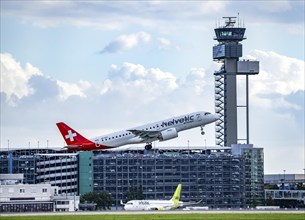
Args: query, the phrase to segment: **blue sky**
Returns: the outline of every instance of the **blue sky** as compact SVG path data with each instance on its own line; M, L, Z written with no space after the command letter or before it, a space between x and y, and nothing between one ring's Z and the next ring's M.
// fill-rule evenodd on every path
M221 16L240 16L241 23L245 24L247 38L243 43L243 57L260 61L260 75L251 77L250 90L250 140L255 146L265 148L265 173L276 173L302 173L305 167L304 130L304 1L54 1L1 1L1 6L1 147L6 148L9 140L11 147L37 147L39 140L40 146L45 146L48 139L49 146L63 146L63 141L54 123L64 121L86 136L92 137L193 111L202 110L214 112L214 80L213 73L220 66L212 60L212 48L217 42L213 40L215 25L222 22ZM198 128L180 134L178 138L167 142L155 143L156 146L173 145L195 145L215 145L214 125L208 125L206 129L206 136L202 137ZM238 81L238 91L243 91L242 77ZM240 92L239 102L242 103L243 92Z

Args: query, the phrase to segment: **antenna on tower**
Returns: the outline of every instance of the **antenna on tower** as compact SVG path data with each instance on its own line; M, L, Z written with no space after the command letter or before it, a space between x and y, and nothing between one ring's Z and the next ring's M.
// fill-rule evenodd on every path
M236 22L236 17L223 17L223 19L228 19L226 20L225 21L225 26L223 27L227 28L234 27L234 25Z

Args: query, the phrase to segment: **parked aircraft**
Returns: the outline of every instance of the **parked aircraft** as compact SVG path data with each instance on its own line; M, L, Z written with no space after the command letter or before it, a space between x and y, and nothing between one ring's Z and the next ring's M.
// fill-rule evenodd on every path
M179 207L186 206L195 205L193 204L198 204L203 200L201 200L197 202L184 202L180 201L180 196L182 185L180 184L179 183L175 191L175 192L170 200L134 200L128 201L125 205L121 200L121 205L124 205L124 209L127 211L139 211L158 210L170 210L175 209Z
M203 127L207 124L214 122L218 119L216 116L208 112L203 112L201 111L187 114L148 124L117 132L110 134L94 138L89 140L67 125L62 122L57 123L57 126L61 133L67 145L65 148L69 151L76 151L97 150L108 149L130 144L146 143L145 148L146 150L150 150L152 147L152 142L157 140L164 141L172 139L178 137L178 132L185 130L190 129L197 127L201 127L201 134L204 135Z
M183 205L183 202L180 201L180 197L181 189L182 185L180 184L179 183L175 191L175 192L170 200L133 200L129 201L124 205L124 209L127 211L139 211L158 210L169 210L177 208Z

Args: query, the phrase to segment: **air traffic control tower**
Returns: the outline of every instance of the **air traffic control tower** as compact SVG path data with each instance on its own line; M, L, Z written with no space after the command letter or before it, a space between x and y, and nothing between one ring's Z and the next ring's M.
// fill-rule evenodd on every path
M244 140L244 143L249 144L249 98L248 76L259 73L259 61L241 60L240 62L239 58L242 57L242 45L240 42L247 38L244 36L246 28L240 26L239 18L233 17L223 17L225 23L223 27L219 25L214 29L217 36L213 39L218 41L217 45L213 46L213 60L222 63L220 70L214 72L215 80L215 112L219 115L219 119L216 122L216 145L221 146L229 146L239 143L239 141ZM238 105L237 100L237 75L244 75L246 78L246 99L244 105ZM240 124L237 120L241 120L245 123L246 131L240 132L245 137L239 137L238 124ZM246 108L244 121L237 114L239 107Z

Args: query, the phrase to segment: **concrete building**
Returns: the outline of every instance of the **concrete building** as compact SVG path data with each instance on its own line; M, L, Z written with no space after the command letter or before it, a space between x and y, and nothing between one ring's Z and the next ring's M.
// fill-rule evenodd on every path
M59 189L58 194L64 194L72 196L74 195L78 195L78 158L77 154L71 154L56 150L52 149L39 148L35 149L20 149L4 150L0 151L0 174L17 174L22 173L24 176L24 184L30 184L49 183L53 186L58 186Z
M72 196L73 195L78 195L78 158L77 154L69 153L59 153L54 152L50 153L41 153L35 154L36 170L35 168L36 173L35 182L38 183L49 183L54 186L58 186L58 194L64 194Z
M270 203L270 202L286 208L297 207L305 207L305 174L286 174L284 169L282 174L268 174L264 175L265 189L265 200Z
M58 195L59 188L48 183L40 184L23 184L24 176L23 174L0 174L0 212L41 212L64 211L73 211L78 208L79 202L79 196L66 196Z
M298 183L302 183L305 187L305 174L287 174L283 172L284 173L278 174L265 174L264 176L264 180L265 184L276 184L274 185L282 184L282 183L290 185L294 185Z

